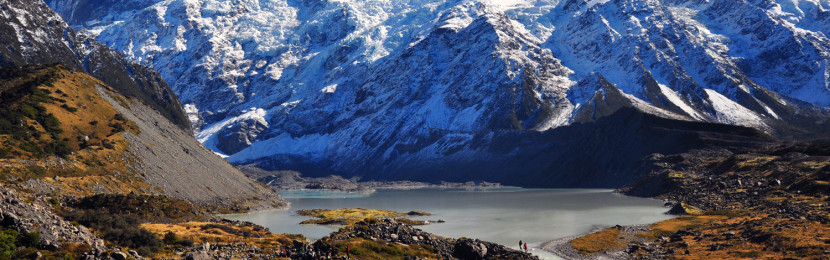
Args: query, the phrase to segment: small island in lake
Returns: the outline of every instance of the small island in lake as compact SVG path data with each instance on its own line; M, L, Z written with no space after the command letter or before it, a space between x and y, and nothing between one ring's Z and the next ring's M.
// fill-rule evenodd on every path
M430 224L432 221L418 220L414 220L403 218L407 216L429 216L433 214L419 211L412 211L404 213L386 210L382 210L358 208L346 208L342 209L304 209L296 211L297 215L312 217L316 218L303 221L299 224L337 225L352 225L360 221L367 219L393 219L397 222L413 225L423 225ZM439 223L444 221L438 220Z

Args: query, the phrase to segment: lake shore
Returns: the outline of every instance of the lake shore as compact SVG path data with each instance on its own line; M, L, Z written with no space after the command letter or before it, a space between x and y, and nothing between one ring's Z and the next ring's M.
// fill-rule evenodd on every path
M582 254L575 248L571 244L572 241L590 234L611 228L615 228L621 231L622 236L631 237L638 233L648 231L650 224L641 224L643 225L613 226L607 226L596 229L584 234L559 238L542 243L539 247L543 250L563 259L583 260L604 259L623 259L628 257L628 255L625 251L625 247L612 250L603 250L603 252L588 255Z
M340 176L334 175L323 177L304 177L301 173L294 171L267 171L251 166L241 166L240 169L251 177L267 185L275 190L311 190L340 192L373 193L379 190L404 190L434 188L496 188L503 187L500 183L484 182L485 181L475 182L471 181L465 182L448 182L442 181L435 183L401 180L403 181L362 181L358 178L351 178L347 179Z

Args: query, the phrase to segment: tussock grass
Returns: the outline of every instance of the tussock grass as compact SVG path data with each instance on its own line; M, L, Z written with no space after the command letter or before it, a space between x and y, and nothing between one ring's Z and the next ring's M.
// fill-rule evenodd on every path
M618 250L624 248L627 244L621 236L621 231L616 228L610 228L589 234L573 240L569 243L581 254L588 255L609 251Z
M296 212L298 215L312 217L316 219L305 220L299 224L316 224L327 225L331 224L340 225L351 225L365 219L396 219L397 221L412 225L422 225L426 223L419 221L402 218L410 213L402 213L393 211L357 208L346 208L342 209L303 209ZM420 212L417 214L424 215L430 214L425 212Z

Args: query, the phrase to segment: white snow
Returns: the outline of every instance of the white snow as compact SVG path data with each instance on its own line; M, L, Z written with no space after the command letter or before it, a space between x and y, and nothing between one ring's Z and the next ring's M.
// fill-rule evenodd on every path
M330 94L335 92L337 88L338 85L336 84L332 84L330 85L325 87L320 90L323 94L324 93Z
M763 123L761 118L754 112L746 108L715 91L710 89L705 89L705 91L708 96L712 106L715 111L715 116L719 122L729 124L760 128L766 128L767 126Z
M659 84L660 89L666 98L675 105L681 108L685 113L693 118L699 120L704 118L698 114L697 111L690 106L683 100L681 96L674 91L663 84Z
M184 106L184 110L188 117L188 120L193 124L199 121L200 120L199 115L199 111L196 105L197 104L185 104Z
M249 147L237 153L225 158L232 163L240 163L259 158L265 155L278 153L279 154L302 155L314 158L324 154L328 147L330 140L328 135L315 134L311 135L297 137L293 137L286 132L276 137L265 140L258 141Z
M586 7L587 8L589 9L596 5L601 4L603 4L610 1L611 0L591 0L587 2Z
M196 138L200 143L205 143L217 133L223 129L230 126L235 123L246 120L254 120L263 125L268 126L268 122L265 117L267 114L266 110L259 108L251 108L246 112L237 116L228 118L224 120L210 125L205 127L201 131L197 133Z
M199 115L226 113L226 117L208 123L196 134L199 141L215 151L215 135L243 120L255 120L270 127L266 133L274 138L258 142L228 159L239 162L273 154L290 154L318 157L326 155L365 155L376 151L360 137L395 138L398 145L417 140L419 128L452 132L463 143L468 132L485 131L485 120L512 104L506 100L493 100L497 95L511 95L510 84L522 82L529 75L539 77L528 96L547 102L548 118L540 118L534 129L541 131L569 124L572 114L586 101L566 96L567 90L592 73L599 73L621 90L636 108L664 117L703 120L765 128L762 116L779 117L767 105L755 112L730 99L736 91L751 92L746 86L732 83L742 82L740 62L755 61L762 52L781 42L799 42L804 58L783 61L817 70L785 78L786 66L771 69L769 75L746 75L759 85L818 104L830 104L830 55L826 28L815 22L816 7L830 8L827 0L777 0L774 7L754 13L759 7L728 11L721 17L701 14L713 3L675 3L678 1L586 0L582 10L563 10L560 0L332 0L328 1L248 0L155 0L150 8L114 14L90 24L85 33L126 54L130 59L156 68L179 95L191 121L199 120ZM344 123L324 133L285 134L286 129L331 123L314 121L311 115L328 115ZM463 44L455 53L445 48L417 49L421 43L453 37L452 33L469 33L481 37L465 43L463 39L444 45ZM766 41L755 41L757 35L744 32L741 18L774 28ZM690 117L660 109L646 101L650 94L660 94ZM646 89L641 82L648 75L681 91L682 95L661 83L658 90ZM436 153L459 143L447 141L425 149L423 153ZM495 26L465 30L479 18ZM463 107L445 102L461 99L475 100L476 104ZM469 68L462 76L441 74L461 67ZM359 91L369 98L360 105L353 103ZM381 128L394 125L403 133L391 133ZM432 72L412 69L430 66Z

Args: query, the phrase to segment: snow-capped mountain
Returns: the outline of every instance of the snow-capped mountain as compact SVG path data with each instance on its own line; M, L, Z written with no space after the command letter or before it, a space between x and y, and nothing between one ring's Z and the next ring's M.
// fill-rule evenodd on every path
M829 128L826 122L830 100L830 0L737 0L717 1L695 0L332 0L228 0L47 0L50 6L86 34L124 53L130 59L157 69L177 93L193 122L198 140L235 164L261 162L268 168L303 169L309 172L394 178L395 171L421 163L453 165L492 158L493 141L507 131L528 135L577 123L594 122L626 106L664 118L748 126L779 137L798 136ZM502 156L512 156L524 149L517 144L515 151L507 150Z

